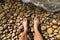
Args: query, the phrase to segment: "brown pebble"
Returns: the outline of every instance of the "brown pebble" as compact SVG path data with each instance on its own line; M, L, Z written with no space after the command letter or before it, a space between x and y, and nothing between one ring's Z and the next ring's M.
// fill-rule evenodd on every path
M55 25L51 26L55 29L59 27Z
M53 32L53 29L51 27L47 29L47 33L50 34L54 33Z
M15 33L12 33L12 37L16 36L15 35Z
M60 19L58 22L58 25L60 25Z
M5 20L2 21L3 24L8 22Z
M58 31L59 30L55 29L54 32L57 33Z
M2 33L2 31L0 31L0 36Z
M45 26L41 26L41 30L46 30L47 27Z
M16 22L19 23L20 21L20 19L16 19Z
M56 38L60 39L60 34L58 34L57 33Z
M12 34L10 33L7 35L10 37L12 37Z
M2 28L4 27L0 26L0 31L4 29Z
M60 33L60 30L57 32Z

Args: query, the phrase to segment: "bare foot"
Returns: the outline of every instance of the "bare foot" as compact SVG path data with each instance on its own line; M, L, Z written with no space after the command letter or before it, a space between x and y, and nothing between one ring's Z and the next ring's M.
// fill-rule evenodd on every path
M39 20L36 16L34 19L34 31L37 31L38 29L39 24Z
M24 18L23 20L23 24L22 22L24 29L24 31L27 32L28 31L28 27L27 24L28 26L27 19L28 18Z

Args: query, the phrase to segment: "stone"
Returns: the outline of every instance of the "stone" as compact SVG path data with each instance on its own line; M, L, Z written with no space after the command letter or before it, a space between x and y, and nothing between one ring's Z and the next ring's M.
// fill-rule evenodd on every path
M58 33L60 33L60 30L58 30Z
M15 35L15 33L12 33L12 37L16 36Z
M2 23L7 23L7 20L3 20Z
M50 34L54 33L53 32L53 29L51 27L47 29L47 33Z
M2 28L4 27L0 26L0 31L4 29Z
M58 33L57 32L59 31L55 29L54 32Z
M52 23L57 24L57 20L53 19L52 22Z
M55 25L51 26L55 29L59 27Z
M12 37L12 34L10 33L9 32L8 37Z
M58 25L60 25L60 20L58 20Z
M15 31L17 30L13 30L13 33L17 32Z
M60 39L60 34L58 34L57 33L56 38Z
M9 23L14 23L14 20L9 20Z
M49 35L49 37L53 37L53 35Z
M20 19L16 19L16 22L19 23L20 21Z
M5 30L8 26L6 23L4 26L4 28Z
M2 31L0 31L0 36L2 33Z
M46 30L48 28L45 26L41 26L41 30Z

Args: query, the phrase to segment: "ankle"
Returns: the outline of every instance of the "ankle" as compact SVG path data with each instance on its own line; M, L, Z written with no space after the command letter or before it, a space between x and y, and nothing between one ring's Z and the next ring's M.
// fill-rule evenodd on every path
M38 31L37 27L35 30L34 28L34 32L38 32Z
M27 31L23 31L23 33L27 33Z
M25 32L29 30L25 29L24 29Z

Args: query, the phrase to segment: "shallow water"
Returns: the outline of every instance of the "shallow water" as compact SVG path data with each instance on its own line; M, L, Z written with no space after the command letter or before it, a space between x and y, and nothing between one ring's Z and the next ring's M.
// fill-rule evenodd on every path
M37 6L38 6L44 9L45 10L52 12L55 12L60 11L60 0L21 0L26 3L30 2Z

